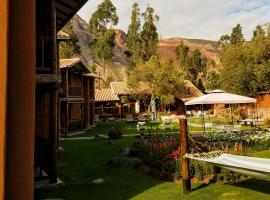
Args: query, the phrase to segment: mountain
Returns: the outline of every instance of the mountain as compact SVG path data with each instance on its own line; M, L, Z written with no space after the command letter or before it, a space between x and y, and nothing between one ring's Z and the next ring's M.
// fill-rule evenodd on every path
M178 37L180 38L176 38L164 39L160 40L158 44L158 55L163 58L166 58L172 60L176 63L176 59L175 48L182 42L187 46L190 48L190 52L192 52L196 49L199 49L203 56L207 57L208 59L213 60L217 63L219 62L218 53L218 45L216 41L197 39L190 39L182 38Z
M97 59L89 48L88 45L92 39L91 35L88 32L89 24L77 15L75 15L71 20L72 29L77 36L79 41L79 45L81 48L81 57L87 61L91 67L95 62L97 65L97 73L99 73L104 80L108 79L112 79L116 81L123 81L126 77L125 56L124 52L126 43L126 33L119 29L115 29L116 37L116 45L114 50L115 54L113 58L114 63L106 65L106 67L100 67L101 64L98 58ZM180 44L181 41L190 48L190 53L192 53L195 49L199 49L201 51L202 55L207 57L208 59L213 60L217 63L219 63L218 52L218 46L216 41L197 39L189 39L178 37L180 38L175 38L163 39L159 41L158 46L158 55L162 58L171 60L177 63L175 52L176 46Z
M116 81L121 81L125 78L126 70L125 72L126 69L124 65L124 49L126 41L126 36L125 32L119 29L115 29L116 35L116 45L114 50L115 54L115 55L113 59L114 62L111 64L107 64L105 68L100 66L101 64L99 59L95 57L93 53L90 49L89 46L90 41L91 43L92 37L88 31L89 26L88 23L83 20L80 16L76 15L70 21L73 30L76 35L77 35L78 39L78 43L81 48L81 57L91 66L95 63L97 67L96 71L104 80L109 79L107 78L112 79Z

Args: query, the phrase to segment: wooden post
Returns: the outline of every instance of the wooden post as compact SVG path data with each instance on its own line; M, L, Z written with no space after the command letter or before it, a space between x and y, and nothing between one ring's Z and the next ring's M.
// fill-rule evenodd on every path
M185 194L189 194L191 190L191 182L189 172L189 160L185 158L184 157L185 154L188 153L188 139L187 124L187 120L185 116L183 114L179 120L180 128L180 135L181 153L182 175L183 189L183 193Z

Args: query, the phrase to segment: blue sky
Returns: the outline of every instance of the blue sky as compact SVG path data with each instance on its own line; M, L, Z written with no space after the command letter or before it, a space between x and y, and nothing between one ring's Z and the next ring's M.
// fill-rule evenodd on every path
M158 25L158 31L161 37L161 38L180 37L202 39L218 40L222 34L230 34L232 29L238 22L242 25L245 38L249 40L252 35L252 32L258 24L264 24L270 21L270 0L147 0L137 0L142 12L144 11L148 3L154 8L156 13L160 18ZM113 4L117 7L117 13L119 17L119 23L116 27L126 31L130 21L131 9L132 4L136 1L133 0L112 0ZM91 16L92 12L94 12L97 6L103 0L89 0L82 9L78 13L87 23Z

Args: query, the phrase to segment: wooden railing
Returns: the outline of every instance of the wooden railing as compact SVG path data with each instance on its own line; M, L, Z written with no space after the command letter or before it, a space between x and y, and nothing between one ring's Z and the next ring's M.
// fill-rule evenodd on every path
M71 120L73 121L69 121L68 126L68 128L69 132L82 130L83 126L82 124L82 120Z
M76 97L82 97L82 88L80 87L69 86L68 92L69 90L69 96Z

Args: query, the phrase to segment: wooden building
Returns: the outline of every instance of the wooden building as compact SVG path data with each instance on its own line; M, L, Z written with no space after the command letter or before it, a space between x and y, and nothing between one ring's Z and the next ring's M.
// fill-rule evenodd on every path
M97 90L96 93L96 112L95 112L97 115L108 114L112 115L116 117L120 117L124 118L127 114L136 116L138 113L135 112L135 106L136 102L139 102L140 106L140 112L147 112L150 105L150 95L145 91L147 90L137 90L146 94L144 95L139 96L130 88L129 88L126 82L111 82L110 84L110 88L108 89Z
M101 119L105 117L113 117L117 118L120 117L120 101L119 97L115 94L113 92L111 89L111 88L108 89L96 90L95 95L95 115L99 118Z
M95 97L95 75L91 73L88 66L79 58L73 58L69 59L60 59L60 70L62 82L62 91L60 101L60 121L61 133L66 136L74 132L80 131L93 125L94 125L94 119Z
M57 52L57 43L56 34L88 0L0 0L0 48L1 52L0 61L0 170L0 199L8 199L10 200L23 199L27 200L34 199L34 176L35 168L45 171L48 174L49 182L54 184L57 180L56 159L57 142L59 126L58 125L58 107L60 82Z
M266 119L270 119L270 92L261 92L259 93L258 93L256 97L257 101L257 109L259 114L262 118L266 120Z
M184 87L182 92L176 93L175 97L175 101L174 105L171 105L170 108L170 112L175 112L175 114L184 114L185 116L186 112L184 103L195 98L199 97L204 95L191 81L187 80L184 81Z

